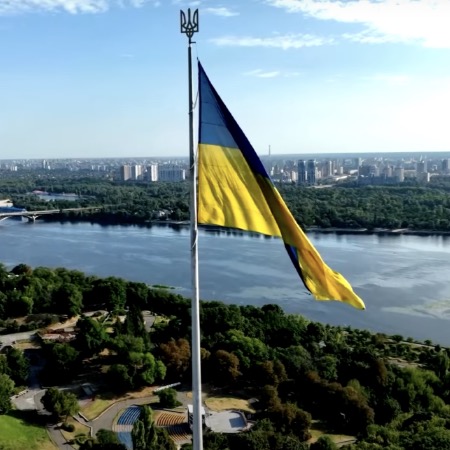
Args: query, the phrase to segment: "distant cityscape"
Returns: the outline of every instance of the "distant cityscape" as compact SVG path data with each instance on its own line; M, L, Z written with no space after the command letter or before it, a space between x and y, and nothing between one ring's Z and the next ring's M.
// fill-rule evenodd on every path
M310 186L330 184L345 180L352 180L364 185L381 185L402 183L406 180L414 179L425 184L435 175L450 175L450 153L440 153L408 154L404 153L362 154L272 155L261 156L261 160L274 182ZM150 158L58 159L0 160L0 173L11 172L70 172L93 176L98 175L115 181L176 182L184 181L189 175L188 158Z

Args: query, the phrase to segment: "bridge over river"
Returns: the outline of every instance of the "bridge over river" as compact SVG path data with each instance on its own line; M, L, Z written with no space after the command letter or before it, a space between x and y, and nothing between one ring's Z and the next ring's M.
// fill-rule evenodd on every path
M34 222L39 217L44 215L59 214L68 212L89 211L94 211L102 209L104 207L80 207L76 208L54 209L48 210L24 211L0 212L0 221L6 220L11 217L23 217L27 218L30 222Z

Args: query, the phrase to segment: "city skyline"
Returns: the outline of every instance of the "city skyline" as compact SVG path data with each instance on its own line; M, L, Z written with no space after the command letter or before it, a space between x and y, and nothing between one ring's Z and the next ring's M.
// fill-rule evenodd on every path
M173 1L41 0L0 1L0 78L2 105L0 112L0 145L2 158L48 158L125 157L188 156L186 37L179 33L179 9L200 8L200 32L195 37L194 55L199 56L211 80L260 155L266 154L270 144L272 155L374 152L403 152L450 151L450 141L445 122L450 110L450 32L446 23L450 6L443 2L415 1L364 0L343 2L331 0L260 0L253 2Z

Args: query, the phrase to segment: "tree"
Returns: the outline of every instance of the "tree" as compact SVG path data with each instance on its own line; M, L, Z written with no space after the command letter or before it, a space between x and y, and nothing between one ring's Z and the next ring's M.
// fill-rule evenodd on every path
M6 354L7 364L9 368L9 374L11 378L12 378L16 385L25 385L28 379L29 371L29 363L23 352L14 348L10 348Z
M305 441L310 437L309 433L309 429L311 425L311 415L297 407L294 403L285 403L269 409L268 414L270 419L276 427L276 429L284 434L292 434L298 437L301 441Z
M157 435L155 426L153 418L153 412L151 408L147 406L142 407L140 416L133 426L132 432L133 450L153 450L157 442Z
M254 364L268 360L268 351L267 347L260 339L247 336L240 330L231 330L226 333L227 341L226 345L229 350L238 357L241 367L246 370L251 368L253 364Z
M142 314L142 312L137 305L131 304L121 331L123 335L124 334L132 336L141 338L147 351L150 349L150 341L149 334L146 329Z
M58 418L65 418L66 421L68 416L76 414L79 410L79 406L76 395L69 392L61 391L56 388L49 388L44 395L41 400L42 403L47 411L48 411Z
M160 345L161 358L167 368L168 377L172 379L178 379L184 376L190 366L191 358L191 354L189 341L181 338L176 341L172 339L168 343Z
M65 343L56 343L49 348L51 348L47 365L47 374L53 378L58 377L65 379L64 380L73 378L77 366L79 353L70 345Z
M102 351L106 345L108 340L108 335L102 324L96 320L82 315L77 322L78 333L77 334L76 345L79 350L86 355L91 356Z
M128 374L128 369L125 365L121 364L115 364L110 367L107 373L108 377L110 383L112 388L119 392L125 391L131 388L133 384L132 377Z
M319 437L317 441L311 444L310 449L311 450L337 450L338 448L332 439L328 436L324 435Z
M96 439L98 443L103 445L108 444L119 444L118 436L117 433L113 432L114 431L103 429L101 429L97 431L96 435Z
M61 314L67 314L71 317L75 316L80 314L83 307L83 296L82 292L78 286L74 284L70 283L64 283L54 292L52 300L54 311L55 311Z
M103 305L110 312L118 313L124 309L126 300L126 282L121 279L113 277L109 277L94 282L90 292L87 295L87 302L92 306L98 306Z
M214 375L215 382L223 384L229 384L235 383L237 379L241 374L239 370L239 358L235 355L224 350L218 350L211 359L212 372Z
M12 274L19 275L23 275L27 276L31 275L33 271L31 267L25 264L21 263L13 268L11 271Z
M170 437L165 429L156 429L153 417L153 413L150 407L144 406L142 409L140 417L133 425L132 433L133 449L136 450L176 450L176 445Z
M0 414L6 414L12 407L10 399L13 393L14 389L14 383L8 375L4 374L0 374Z
M168 388L157 392L157 396L159 397L159 403L161 408L173 408L178 406L182 404L177 400L177 392L176 390L172 388Z

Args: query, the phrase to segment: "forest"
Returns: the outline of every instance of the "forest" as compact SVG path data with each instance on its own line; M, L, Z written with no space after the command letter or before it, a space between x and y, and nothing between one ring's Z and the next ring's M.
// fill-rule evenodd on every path
M450 177L440 177L436 176L426 185L419 185L413 180L394 186L360 186L355 183L343 183L327 188L311 188L282 184L278 188L298 223L305 228L315 227L319 228L366 229L370 232L377 229L403 229L448 232L450 228ZM75 207L100 206L102 210L95 212L71 213L48 216L38 220L86 220L99 223L121 223L146 224L153 220L172 220L177 221L189 219L189 202L188 183L165 183L123 182L92 176L70 176L64 173L60 176L36 175L0 177L0 197L11 198L16 206L23 207L29 210L70 208ZM47 202L34 195L25 195L37 189L52 193L75 193L81 197L75 201L59 200Z
M329 433L339 433L354 436L355 442L345 447L349 450L450 449L450 351L430 342L418 343L407 337L377 333L313 322L302 316L287 314L276 304L268 304L262 307L229 305L216 301L201 303L202 381L226 393L241 393L257 399L254 428L247 432L230 435L205 432L204 450L272 450L335 449L335 444L325 436L311 445L307 444L313 424L319 423ZM167 288L150 286L113 277L101 278L62 268L31 267L21 264L10 270L0 265L0 327L2 333L46 327L49 323L70 317L78 317L76 338L69 343L42 343L41 356L45 363L41 377L46 386L66 383L86 377L92 381L106 384L112 390L138 389L155 383L181 381L189 385L191 381L190 320L190 301ZM7 414L11 407L8 397L24 387L29 363L21 350L10 349L0 355L0 414ZM48 404L62 403L56 414L70 413L73 401L61 402L57 393L49 390ZM149 333L143 322L142 310L147 310L158 318ZM92 316L83 315L88 311L100 311Z

